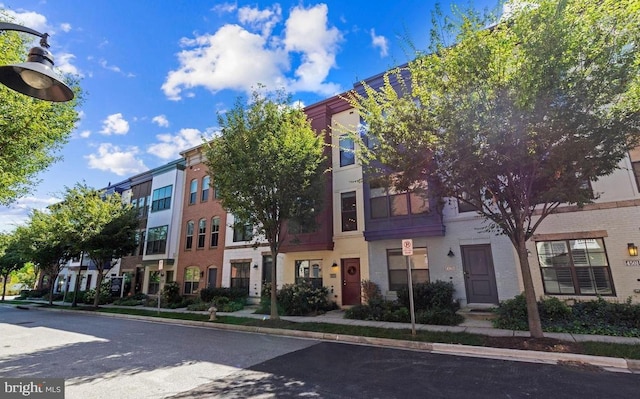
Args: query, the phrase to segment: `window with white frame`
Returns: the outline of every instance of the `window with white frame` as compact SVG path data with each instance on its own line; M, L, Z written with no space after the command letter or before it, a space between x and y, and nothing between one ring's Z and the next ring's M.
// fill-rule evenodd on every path
M388 249L387 254L389 285L389 291L395 291L408 286L407 257L402 255L402 249ZM428 262L427 249L425 247L412 249L414 254L408 257L411 268L412 284L429 282L429 266Z
M194 225L194 221L189 221L187 222L186 233L186 240L185 249L189 250L190 249L191 249L193 245Z
M198 180L196 179L192 179L190 184L190 188L189 203L191 205L196 203L197 194L198 188Z
M354 140L346 134L339 137L339 163L341 167L355 164L355 147Z
M201 202L205 202L208 201L210 185L210 176L204 176L202 180L202 181Z
M190 295L198 293L199 284L201 273L199 267L186 267L184 274L184 295Z
M341 193L341 226L343 232L351 231L355 231L358 229L357 218L356 195L356 191Z
M206 219L203 218L199 220L198 227L198 248L204 248L206 239Z
M307 281L311 283L314 288L318 288L322 287L322 259L312 259L308 260L295 260L295 276L296 282Z
M536 245L545 294L562 295L615 295L614 287L603 238L589 238L587 239L574 239L550 241L537 241Z
M220 221L220 217L216 216L211 219L211 235L210 246L213 247L217 247L218 245L219 239Z

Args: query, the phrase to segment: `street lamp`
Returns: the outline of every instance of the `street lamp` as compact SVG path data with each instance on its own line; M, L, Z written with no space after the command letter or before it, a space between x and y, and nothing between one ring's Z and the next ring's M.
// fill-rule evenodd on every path
M34 47L29 51L27 62L13 65L0 66L0 83L16 91L26 95L44 100L56 102L62 102L71 100L74 96L72 91L57 75L53 70L53 55L48 51L49 45L47 39L49 35L40 33L32 29L12 23L0 22L0 31L18 31L32 34L41 38L40 43L40 47Z

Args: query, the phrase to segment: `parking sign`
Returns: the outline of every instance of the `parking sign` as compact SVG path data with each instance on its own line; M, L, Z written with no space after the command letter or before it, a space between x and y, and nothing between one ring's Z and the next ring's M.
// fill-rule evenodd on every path
M413 244L412 239L403 239L402 242L402 255L405 256L412 256L413 254Z

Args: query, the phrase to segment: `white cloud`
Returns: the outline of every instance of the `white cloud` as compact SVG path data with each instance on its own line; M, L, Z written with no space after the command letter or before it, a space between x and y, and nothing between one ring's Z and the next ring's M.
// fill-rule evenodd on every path
M342 39L342 35L336 27L328 28L328 7L324 4L320 4L310 8L305 8L301 6L296 7L292 10L289 18L286 23L286 36L284 41L287 51L302 52L302 63L295 72L298 81L292 82L293 91L309 91L329 95L335 94L340 89L337 85L329 83L323 83L331 68L335 66L335 58L339 43Z
M79 133L79 137L83 138L87 138L90 137L91 133L91 131L89 130L85 130Z
M165 115L159 115L152 118L152 122L157 124L158 126L163 127L167 127L169 126L169 122Z
M118 66L110 65L108 64L106 60L103 59L99 61L99 63L103 68L111 71L120 73L122 72L120 68Z
M72 28L71 24L67 23L63 23L61 24L60 25L60 29L65 32L69 32L73 29Z
M160 142L150 145L147 150L147 153L154 155L164 160L169 160L179 158L179 154L180 152L197 146L203 144L203 133L196 129L186 128L180 130L177 135L165 134L157 135L156 139Z
M14 18L17 24L23 25L40 32L52 32L52 28L48 25L46 17L44 15L31 11L27 11L20 9L16 11L6 8L5 8L3 4L0 4L8 16Z
M211 10L219 14L226 13L230 13L236 10L238 6L234 3L223 3L215 5Z
M75 55L68 53L61 53L54 56L55 57L54 61L56 68L60 70L61 72L75 75L79 77L85 77L81 72L76 66L71 63L75 59Z
M238 14L239 21L243 24L247 24L253 28L261 31L262 36L267 37L270 35L275 25L281 21L282 10L279 4L275 4L271 9L267 8L263 10L246 6L239 9Z
M61 199L53 197L39 198L30 196L28 197L24 197L17 200L9 206L0 206L0 232L11 232L18 226L23 226L27 224L30 214L33 209L43 210L50 205L59 202Z
M120 176L140 173L148 169L141 160L135 158L140 152L138 147L134 146L124 149L109 143L103 143L99 145L96 153L83 157L88 160L88 164L89 168L112 172Z
M388 54L388 42L387 38L381 35L377 36L374 29L371 29L370 34L371 34L372 44L375 48L379 48L380 50L380 56L385 58Z
M331 68L335 67L335 58L342 35L337 28L328 26L328 6L321 4L310 8L294 7L285 23L284 33L271 33L281 19L281 10L279 6L263 10L247 7L241 8L238 12L239 23L249 25L231 24L224 25L213 34L205 34L192 39L182 38L181 43L184 49L178 55L179 67L169 72L161 88L170 100L179 100L184 96L194 96L190 89L202 87L213 92L228 89L249 92L259 83L270 89L283 88L289 92L304 91L330 95L340 92L339 85L325 81ZM300 65L295 69L293 78L286 75L291 72L291 57L299 57Z
M123 135L129 132L129 124L123 117L122 113L117 113L108 116L103 122L103 127L100 133L107 135L115 134L119 135Z

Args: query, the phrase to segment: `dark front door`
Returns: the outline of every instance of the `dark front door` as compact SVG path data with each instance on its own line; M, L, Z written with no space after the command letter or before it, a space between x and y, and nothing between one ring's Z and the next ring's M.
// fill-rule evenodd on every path
M215 288L217 283L217 268L209 268L208 271L208 288Z
M341 259L342 269L342 278L343 282L342 293L342 305L356 305L361 303L361 293L360 270L360 262L358 258Z
M464 271L467 300L467 303L483 303L498 304L498 297L493 263L491 249L490 245L471 245L461 247L462 251L463 273Z

